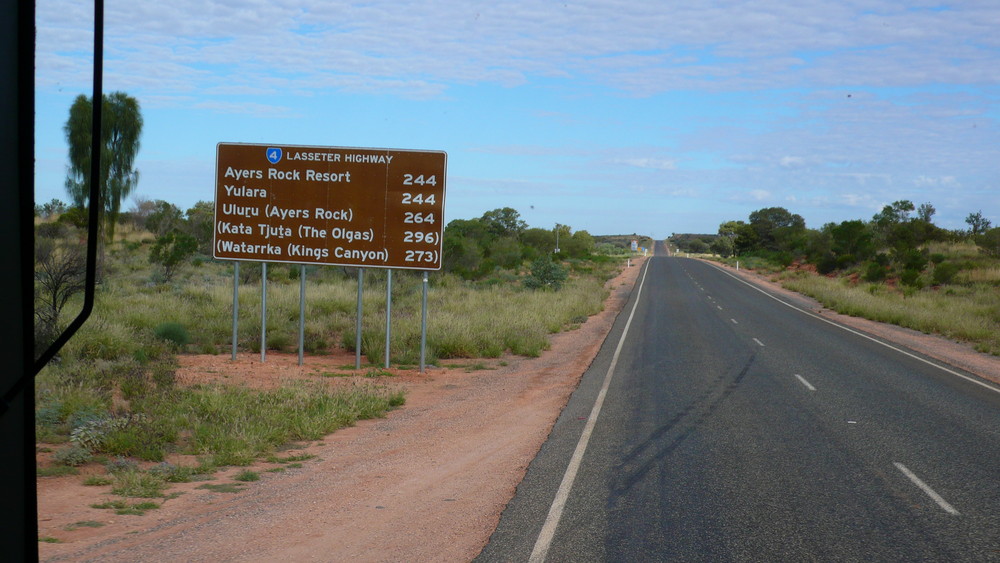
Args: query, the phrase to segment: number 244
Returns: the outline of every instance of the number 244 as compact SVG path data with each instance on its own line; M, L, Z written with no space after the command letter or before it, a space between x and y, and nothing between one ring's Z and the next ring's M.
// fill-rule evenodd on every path
M411 174L404 174L404 178L403 185L417 185L421 186L425 185L436 186L436 175L425 176L421 174L415 177Z
M419 193L415 194L404 192L402 195L402 204L408 205L413 204L419 205L423 204L430 205L434 205L436 202L435 194L424 195Z

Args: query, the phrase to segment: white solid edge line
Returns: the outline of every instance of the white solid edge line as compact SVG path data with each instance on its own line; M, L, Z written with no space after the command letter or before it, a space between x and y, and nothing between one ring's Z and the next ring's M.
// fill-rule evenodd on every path
M894 462L894 466L898 469L918 487L922 490L944 510L950 514L956 516L961 514L929 486L902 464L898 462Z
M882 341L856 330L793 305L742 279L713 264L707 264L710 266L772 299L794 310L871 341L904 355L985 388L996 393L1000 393L1000 389L987 383L965 375L912 353Z
M805 378L798 374L794 374L794 375L808 390L812 391L816 391L816 388L808 382Z
M529 559L530 563L540 563L544 561L551 544L565 506L597 420L603 405L621 351L626 338L638 304L640 300L649 262L646 262L634 304L614 353L603 383L565 473L535 544Z

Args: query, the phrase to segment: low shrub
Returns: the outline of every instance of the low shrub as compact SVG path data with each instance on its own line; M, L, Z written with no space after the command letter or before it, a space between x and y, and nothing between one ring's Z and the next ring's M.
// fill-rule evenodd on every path
M55 463L65 466L76 467L83 465L93 459L92 453L85 448L76 445L72 445L59 449L54 453L52 458Z
M158 325L154 328L154 335L159 338L170 342L179 347L183 347L191 342L191 337L187 330L182 324L175 322L165 322Z
M935 285L942 285L951 283L952 281L961 269L959 265L951 262L942 262L935 265L932 275L932 280Z
M115 481L111 493L125 497L142 498L159 498L163 497L163 493L167 486L165 480L161 477L157 475L137 470L117 472L114 476Z
M866 281L875 283L880 282L885 280L887 276L887 271L885 266L876 261L867 264L864 271L862 278Z
M530 289L546 289L559 290L562 286L568 276L566 269L546 255L534 261L531 266L531 272L523 281L524 286Z
M117 459L112 460L105 464L105 468L109 473L113 475L124 472L137 471L139 466L137 462L133 460L121 457L115 458Z
M239 473L233 477L234 480L244 482L248 482L259 481L260 477L259 473L249 470L244 470Z
M923 281L921 278L921 274L920 270L914 269L905 269L900 275L900 282L905 286L918 289L923 288Z

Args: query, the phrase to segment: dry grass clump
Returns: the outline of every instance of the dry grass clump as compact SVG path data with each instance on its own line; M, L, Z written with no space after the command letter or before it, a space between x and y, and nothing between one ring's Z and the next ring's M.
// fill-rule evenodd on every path
M934 333L973 344L977 350L1000 356L1000 304L996 300L997 290L994 284L978 283L951 286L914 292L895 290L881 283L860 283L854 286L844 279L833 279L822 276L808 275L785 278L782 283L785 287L815 298L825 306L840 313L898 325L927 333Z

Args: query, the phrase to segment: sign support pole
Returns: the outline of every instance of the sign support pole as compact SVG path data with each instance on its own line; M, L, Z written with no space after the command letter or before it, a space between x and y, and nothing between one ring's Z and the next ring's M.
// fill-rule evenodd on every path
M239 308L238 295L239 271L240 261L235 261L234 265L233 294L232 334L232 361L236 361L237 357L238 325Z
M304 360L304 341L305 319L305 302L306 280L306 268L304 264L300 266L300 304L299 311L300 315L299 324L299 336L298 359L298 365L302 367Z
M266 307L267 293L267 262L262 262L261 301L261 341L260 345L261 363L266 362L266 323L267 311Z
M427 320L427 306L428 284L428 272L423 270L422 299L421 328L420 361L420 369L419 371L422 375L425 371L426 361Z
M390 365L391 322L391 309L392 287L392 269L388 269L386 300L386 320L385 353L385 369L389 369Z
M355 349L356 347L355 369L360 371L361 365L362 322L363 314L363 277L364 269L359 267L358 270L357 308L356 323L356 330Z

